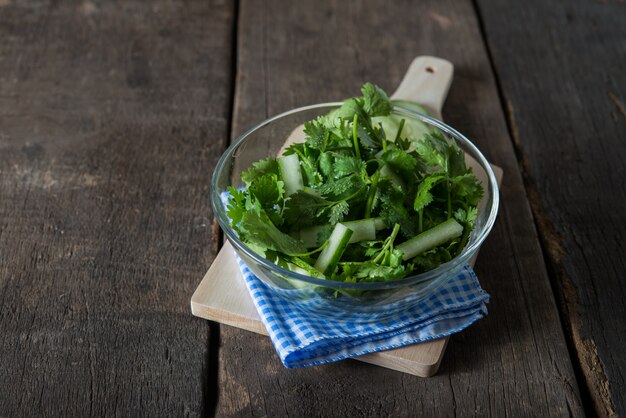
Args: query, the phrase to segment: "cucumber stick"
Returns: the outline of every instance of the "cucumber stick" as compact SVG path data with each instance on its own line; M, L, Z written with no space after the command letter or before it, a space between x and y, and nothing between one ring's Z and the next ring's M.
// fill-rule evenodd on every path
M353 233L350 239L350 243L354 243L362 241L371 241L376 239L376 223L374 218L370 218L368 219L359 220L353 221L343 222L343 226L344 225L353 231Z
M319 226L312 226L301 230L296 233L295 237L303 242L306 248L318 247L322 244L324 240L320 239L320 235L326 236L332 227L329 225L321 225Z
M400 127L400 121L405 118L405 123L402 130L401 137L417 140L433 130L429 125L415 118L408 119L396 114L392 114L388 116L376 117L372 117L372 125L375 126L382 125L384 131L388 139L392 139L396 137L397 132ZM403 100L395 100L391 102L398 106L412 111L416 111L424 114L428 114L425 108L414 102Z
M403 260L408 260L424 252L462 235L463 231L463 227L454 219L450 219L396 246L396 249L403 251Z
M333 230L327 244L316 261L314 267L319 271L326 275L331 275L349 243L353 231L341 223L338 223Z
M342 222L345 226L354 231L349 242L350 244L363 241L371 241L376 239L376 232L387 227L381 217L352 221ZM294 238L301 240L307 248L319 247L324 242L319 236L324 236L330 231L331 225L321 225L319 226L312 226L301 230L294 234Z
M374 217L375 228L377 231L382 230L386 228L386 225L382 217L377 217L375 219Z
M300 162L297 154L291 154L289 155L277 158L277 161L282 179L283 180L286 194L288 196L304 189L304 184L302 174L300 168Z

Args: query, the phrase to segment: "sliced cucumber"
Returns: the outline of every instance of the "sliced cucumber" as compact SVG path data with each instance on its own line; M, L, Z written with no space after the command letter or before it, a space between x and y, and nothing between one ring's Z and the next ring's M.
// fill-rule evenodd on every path
M299 258L295 257L290 260L288 264L288 268L292 271L301 274L321 279L325 279L324 274L317 270L307 263Z
M362 241L370 241L376 239L376 232L386 228L384 221L381 217L367 219L343 222L344 225L353 231L352 235L349 242L350 244ZM302 241L307 248L318 247L323 244L323 237L330 232L331 225L320 225L305 228L292 234L293 237Z
M352 221L342 222L344 225L353 231L353 233L350 239L349 243L354 243L362 241L371 241L376 239L376 222L374 218L365 219Z
M375 223L375 228L377 231L382 230L386 228L386 225L384 221L381 217L376 217L378 218L373 218Z
M387 138L391 140L396 137L397 132L400 127L400 123L402 119L405 119L405 124L402 129L401 137L406 138L411 138L415 140L422 138L425 134L430 132L432 129L429 125L415 118L408 119L396 114L392 114L388 116L372 117L372 125L377 127L380 122ZM415 111L428 115L428 113L424 107L414 102L403 100L393 100L393 104L411 111Z
M424 114L429 115L429 113L425 107L413 101L405 100L399 100L397 99L392 101L393 104L406 109L418 112Z
M320 226L313 226L305 228L297 232L297 239L301 240L307 248L319 247L323 243L324 239L320 239L320 236L326 236L332 227L331 225L322 225Z
M453 219L450 219L414 237L403 243L396 246L396 249L403 251L403 259L406 260L410 259L426 251L462 235L463 231L463 226Z
M297 154L291 154L286 156L278 157L277 162L279 166L280 173L285 186L285 191L288 196L299 191L304 189L304 185L300 166L300 162Z
M326 275L331 275L349 243L353 232L351 229L340 223L338 223L335 227L329 239L327 244L316 261L314 267L319 271Z

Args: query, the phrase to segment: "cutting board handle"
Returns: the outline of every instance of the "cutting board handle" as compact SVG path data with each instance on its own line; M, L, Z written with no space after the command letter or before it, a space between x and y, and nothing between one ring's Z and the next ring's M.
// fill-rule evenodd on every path
M439 58L431 56L420 56L414 59L398 88L391 97L393 99L408 100L416 102L422 105L436 117L441 118L441 110L449 89L453 77L454 69L453 65L449 61Z

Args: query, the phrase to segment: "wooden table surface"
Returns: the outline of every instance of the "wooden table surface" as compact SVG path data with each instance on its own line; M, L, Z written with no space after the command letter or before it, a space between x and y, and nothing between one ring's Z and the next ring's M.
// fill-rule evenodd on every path
M399 416L626 416L626 288L624 284L626 221L626 3L616 0L508 1L504 0L342 1L96 1L0 0L0 389L0 416ZM451 339L439 373L430 379L416 377L350 360L318 367L287 370L280 363L268 338L190 316L189 298L215 256L222 238L209 210L209 181L219 155L239 133L264 118L298 106L353 96L365 80L392 91L416 55L436 55L454 62L456 74L443 114L445 120L474 140L492 162L505 169L499 218L478 259L477 272L484 287L492 296L488 317Z

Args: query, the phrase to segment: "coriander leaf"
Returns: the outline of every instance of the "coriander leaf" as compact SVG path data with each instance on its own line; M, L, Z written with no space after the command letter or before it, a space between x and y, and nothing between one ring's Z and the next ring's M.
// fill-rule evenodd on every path
M248 191L258 199L263 208L271 208L283 198L284 194L284 183L274 174L265 174L256 178L248 187Z
M324 126L325 121L322 117L318 117L318 118L312 121L304 123L304 132L306 136L306 142L307 146L321 150L325 142L327 137L330 133L328 127Z
M435 173L428 176L424 178L418 186L417 193L414 202L414 210L418 212L430 204L433 200L432 189L438 184L443 181L447 180L447 176L443 174L439 173Z
M404 266L401 265L396 267L385 266L374 264L367 263L364 267L360 269L356 272L355 277L365 279L364 282L373 281L371 282L380 281L388 281L400 278L404 276L405 272Z
M348 203L344 200L331 205L329 211L329 222L334 225L335 224L342 221L347 214L350 208Z
M319 223L323 223L325 221L317 219L332 203L321 197L313 194L302 191L298 191L285 200L285 208L283 212L285 221L288 225L297 226L299 230L302 227Z
M454 143L451 143L447 150L448 158L448 172L451 177L463 175L469 171L466 165L464 152Z
M434 134L427 134L419 141L414 141L414 146L416 151L426 164L435 168L442 169L445 171L447 170L447 162L445 152L447 145L447 143L442 135Z
M380 216L382 217L387 227L391 227L396 224L400 224L400 232L407 238L413 237L417 232L417 227L414 216L410 213L404 205L405 196L403 192L393 187L389 187L384 189L381 188L382 192L380 196L381 206Z
M278 226L282 225L283 221L281 213L280 203L284 197L285 193L283 181L279 180L275 174L265 174L256 178L248 187L248 194L254 197L254 200L263 208L273 224Z
M461 208L454 213L454 217L464 226L464 232L459 241L456 251L454 255L459 254L466 245L469 240L469 236L474 227L476 218L478 213L476 207L469 207L467 211Z
M404 253L401 251L397 249L393 249L389 254L387 261L388 265L392 267L397 267L402 265Z
M332 280L344 282L357 282L357 280L354 276L354 274L358 269L358 265L361 263L355 262L339 262L337 273L336 271L331 278Z
M366 249L365 252L365 256L370 257L375 257L382 249L383 245L383 241L370 241L364 245Z
M357 174L353 174L348 176L337 179L330 179L326 182L318 187L318 191L324 196L334 200L341 199L348 199L356 197L356 195L365 190L367 186L361 176Z
M414 146L417 153L424 161L427 165L433 167L429 170L432 172L441 170L447 173L452 177L464 174L468 171L465 164L463 151L452 141L447 140L440 131L435 131L425 135L420 141L414 142Z
M287 147L283 152L283 156L285 156L293 154L297 154L300 158L304 158L305 147L305 143L293 143Z
M392 105L386 93L379 87L371 83L365 83L361 90L363 98L363 103L362 108L370 117L377 116L388 116L392 109Z
M380 158L391 167L394 171L402 173L403 177L413 180L415 178L415 174L418 163L416 158L407 152L398 148L394 148L386 151L382 154Z
M402 265L395 267L380 265L370 261L365 262L341 263L342 271L344 273L349 273L349 275L361 280L357 281L368 282L375 282L388 281L400 278L405 275L405 269Z
M315 186L321 184L323 181L321 174L317 171L311 160L305 160L305 162L303 161L301 165L302 171L304 175L304 184L307 186Z
M364 161L355 157L340 157L335 160L333 168L333 176L337 179L348 175L355 174L360 174L365 173L366 165Z
M483 195L483 189L475 176L471 173L466 173L466 174L454 177L451 179L452 185L452 193L463 198L468 205L475 206L479 203Z
M333 111L328 115L329 119L339 119L352 120L355 114L360 116L364 116L364 111L362 107L362 103L360 99L356 98L352 98L344 101L341 106Z
M349 121L343 117L332 118L328 116L324 119L325 126L329 129L331 133L326 149L333 147L350 147L352 143L352 130Z
M397 138L394 143L397 146L401 149L406 151L407 150L410 148L411 143L412 142L405 138L404 139L400 137L401 138Z
M276 159L272 158L267 158L253 163L252 166L245 171L241 173L241 179L248 185L257 178L265 174L278 174L278 165Z
M329 152L324 152L320 154L319 165L319 169L322 175L327 178L332 174L333 166L333 155Z
M349 204L343 200L337 201L329 201L319 196L309 193L303 191L299 191L291 195L285 202L285 208L283 212L286 223L291 226L295 226L299 229L305 226L328 223L334 224L343 220L349 209Z
M263 248L281 252L288 255L295 255L305 253L306 249L303 243L282 232L272 224L268 217L263 213L249 212L245 212L240 220L237 224L237 229L242 239L245 243L254 245L258 248Z
M438 267L442 264L451 260L452 256L449 250L443 246L439 246L427 251L422 253L411 259L411 263L414 264L415 268L418 272L425 272L434 269Z
M246 194L242 191L240 191L233 187L229 185L228 190L230 195L226 207L227 211L227 215L231 221L231 225L235 225L241 221L243 214L247 212L246 205Z
M380 141L377 136L377 132L370 126L358 124L357 131L360 144L365 148L376 151L380 149L381 145Z
M454 217L462 224L469 226L470 228L474 226L474 223L478 213L476 207L470 207L467 211L463 209L459 209L454 213Z

